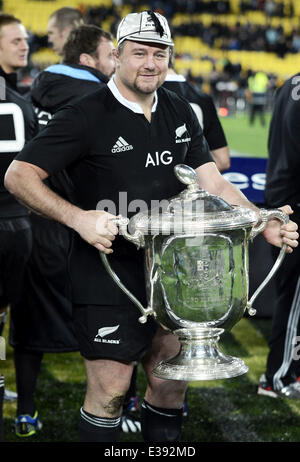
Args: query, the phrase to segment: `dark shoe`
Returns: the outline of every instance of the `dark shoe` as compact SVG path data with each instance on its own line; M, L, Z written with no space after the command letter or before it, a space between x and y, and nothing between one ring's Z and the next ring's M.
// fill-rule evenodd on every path
M260 379L258 390L258 394L261 395L268 396L274 398L281 397L291 399L300 399L300 382L298 381L293 382L285 386L280 389L276 390L267 382L265 374L263 374Z

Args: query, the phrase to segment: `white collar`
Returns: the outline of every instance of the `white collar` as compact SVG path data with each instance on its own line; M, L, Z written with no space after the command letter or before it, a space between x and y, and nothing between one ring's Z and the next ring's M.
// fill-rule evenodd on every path
M183 75L177 74L167 74L167 77L166 75L165 81L170 81L181 82L185 82L186 80L186 79Z
M132 102L123 97L116 85L113 76L108 83L107 85L114 96L119 102L131 110L136 113L144 114L144 113L141 107L138 103ZM157 93L155 90L154 99L154 103L152 107L152 111L150 112L154 112L156 111L158 100Z

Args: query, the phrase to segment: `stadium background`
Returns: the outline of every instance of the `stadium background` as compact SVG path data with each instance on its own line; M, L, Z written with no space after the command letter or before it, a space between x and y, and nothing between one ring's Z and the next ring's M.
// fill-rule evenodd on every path
M47 45L47 21L52 12L64 6L77 7L84 15L87 23L95 24L115 34L119 19L128 13L151 8L164 14L170 22L175 44L175 69L186 76L192 83L213 96L230 148L232 164L228 177L239 186L248 197L263 206L264 171L267 155L267 143L268 127L273 105L275 91L284 81L300 70L300 0L175 0L171 1L109 0L0 0L0 10L10 13L21 19L29 34L30 54L29 66L20 73L21 85L28 86L40 70L59 61L58 57ZM224 334L222 341L224 351L242 357L250 368L248 375L229 380L210 382L198 382L191 384L189 391L189 402L191 418L185 423L183 441L190 442L244 441L295 442L300 440L300 403L256 396L257 381L264 369L267 352L267 342L272 314L272 285L267 292L257 300L258 316L252 319L246 317L229 333ZM84 376L82 363L79 355L73 354L46 355L38 385L37 401L44 429L33 441L76 441L77 414L84 392ZM259 70L265 72L269 80L267 99L267 123L263 128L257 119L253 126L249 125L247 89L248 77ZM258 240L256 245L263 256L264 264L250 258L250 266L255 265L249 285L255 285L262 280L263 272L267 271L268 249ZM14 403L5 403L4 410L7 441L18 441L11 429L16 408ZM7 346L7 359L1 363L8 388L15 389L14 369L11 351ZM139 369L139 395L142 396L145 383L143 372ZM141 441L140 435L122 435L123 441Z

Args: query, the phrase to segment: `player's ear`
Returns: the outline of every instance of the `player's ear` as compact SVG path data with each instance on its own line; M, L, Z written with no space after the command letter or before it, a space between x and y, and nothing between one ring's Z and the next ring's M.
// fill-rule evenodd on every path
M115 61L116 65L118 65L120 57L121 52L120 51L118 48L114 48L112 51L113 57Z
M173 47L170 47L169 45L169 59L168 68L170 69L174 69L175 55Z
M82 65L90 66L90 63L92 58L89 54L85 53L81 53L79 59L79 64Z
M118 59L120 55L120 52L118 48L114 48L112 51L114 58L117 58Z

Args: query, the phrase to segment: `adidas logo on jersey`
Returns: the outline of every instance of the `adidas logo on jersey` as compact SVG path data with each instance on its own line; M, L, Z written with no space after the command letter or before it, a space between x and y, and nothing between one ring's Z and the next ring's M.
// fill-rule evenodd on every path
M117 141L110 152L115 153L131 150L133 149L133 146L128 144L120 135Z

